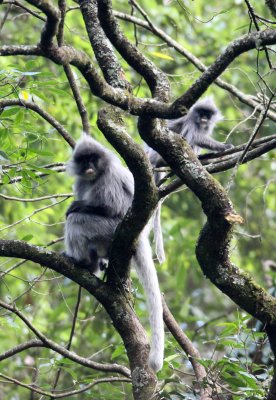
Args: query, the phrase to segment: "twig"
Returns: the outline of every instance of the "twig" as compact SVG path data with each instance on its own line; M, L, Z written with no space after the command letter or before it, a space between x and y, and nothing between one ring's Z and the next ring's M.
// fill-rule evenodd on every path
M40 208L35 210L30 214L15 222L0 229L0 232L5 231L3 230L9 229L21 223L26 220L31 218L33 216L40 212L45 210L46 209L53 207L67 200L70 196L63 199L54 203Z
M54 195L56 194L34 198L21 198L12 196L8 196L0 193L0 198L3 198L4 200L24 202L35 202L42 201L48 199L53 199L61 197L69 198L73 196L75 194L71 193L59 194Z
M32 324L22 313L15 305L10 305L0 300L0 306L9 311L17 315L34 334L43 342L44 346L49 348L67 358L89 368L101 371L108 372L116 372L128 377L130 376L129 369L125 367L117 364L103 364L92 361L80 356L73 352L69 351L55 342L49 339Z
M81 388L81 389L59 393L54 393L45 391L37 387L32 384L26 384L22 382L1 373L0 374L1 378L2 377L11 383L13 383L17 385L25 388L33 392L52 398L58 399L76 395L77 394L82 393L86 391L96 385L102 383L120 382L124 382L131 383L131 380L127 378L112 377L108 378L100 378L95 380L91 383ZM8 383L9 382L5 382L1 381L4 383Z
M205 368L196 360L200 360L201 358L200 354L188 337L184 333L177 323L169 309L163 297L162 301L163 309L163 317L166 325L176 340L187 355L191 363L195 373L198 382L206 382L207 374ZM211 400L212 390L210 387L202 385L201 389L201 400L207 399Z
M66 345L67 350L70 350L72 343L73 338L76 326L76 323L79 309L81 298L81 294L82 290L81 286L79 286L77 298L77 300L73 317L72 325L69 340L67 346ZM61 365L57 372L53 386L52 390L50 391L54 392L57 386L61 372L63 364L61 364Z

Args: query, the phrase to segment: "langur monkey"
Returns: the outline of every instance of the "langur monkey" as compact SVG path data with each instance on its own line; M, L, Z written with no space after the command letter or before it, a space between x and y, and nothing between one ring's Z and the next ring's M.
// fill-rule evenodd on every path
M191 108L186 115L174 120L168 120L167 124L169 129L181 135L189 144L195 153L199 154L202 148L210 150L221 151L229 149L234 146L231 144L227 144L217 141L211 137L216 124L218 121L222 120L222 116L211 97L207 97L207 98L197 101ZM156 255L160 262L165 261L165 254L163 246L163 242L160 218L161 206L159 202L153 218L154 234L156 242ZM146 145L146 150L153 168L164 166L166 164L162 157L154 150ZM164 173L157 172L155 175L155 180L157 184L164 176Z
M178 119L168 120L167 124L169 129L181 135L189 144L197 155L200 153L201 149L205 149L217 151L223 151L232 148L234 145L219 142L212 138L213 131L217 122L223 119L222 115L211 97L207 97L207 98L197 101L191 108L186 115L179 118ZM147 153L154 168L165 164L164 160L161 157L156 151L148 147L147 148Z
M118 157L85 133L75 146L72 159L68 166L68 172L77 177L74 187L76 200L71 205L66 213L65 238L66 255L71 258L78 264L89 269L93 273L103 266L103 260L108 259L109 253L116 228L125 215L132 202L134 191L134 184L133 177L130 171L122 165ZM149 366L155 371L160 370L163 365L164 339L163 311L158 279L152 257L148 234L146 226L139 236L133 258L138 277L145 291L150 316L149 316L152 334L149 358Z

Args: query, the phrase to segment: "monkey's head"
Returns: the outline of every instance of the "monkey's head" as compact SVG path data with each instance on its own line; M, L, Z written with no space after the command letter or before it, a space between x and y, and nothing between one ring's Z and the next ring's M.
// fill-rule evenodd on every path
M87 135L83 135L83 136L77 143L74 149L72 160L68 164L67 168L69 173L81 177L82 179L94 181L108 168L113 158L114 157L110 157L110 152L106 149L99 143Z
M219 110L216 106L212 98L208 97L195 103L195 105L191 108L190 113L191 113L191 117L196 125L201 129L208 130L213 128L216 123L222 119L222 116Z

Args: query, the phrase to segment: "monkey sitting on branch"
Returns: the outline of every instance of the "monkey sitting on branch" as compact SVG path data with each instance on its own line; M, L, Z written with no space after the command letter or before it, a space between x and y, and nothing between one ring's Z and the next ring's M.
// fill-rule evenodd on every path
M222 120L223 118L219 110L211 97L209 97L197 101L191 108L186 115L176 119L168 120L168 128L173 131L181 135L189 144L197 155L200 153L201 149L205 149L217 151L223 151L232 148L234 145L219 142L211 137L217 122ZM165 163L161 156L154 150L148 147L147 148L147 153L154 168L165 165ZM161 177L157 177L158 181Z
M134 193L134 183L132 174L127 168L123 167L118 157L85 133L75 146L72 159L68 166L69 173L76 176L74 190L76 199L66 212L65 241L66 255L79 265L88 269L93 273L97 272L108 258L116 228L123 219L132 202ZM149 356L149 365L155 372L163 367L164 341L163 311L158 279L153 261L146 227L141 233L138 239L133 259L137 274L146 294L152 335L151 342L151 348Z
M211 137L218 121L222 120L222 115L211 97L207 97L207 98L197 101L191 108L186 115L179 118L178 119L168 120L167 124L169 129L181 135L189 144L195 153L199 154L201 149L205 149L219 151L223 151L232 148L233 144L227 144L217 141ZM159 261L161 263L165 261L165 255L161 225L161 205L159 201L153 217L153 228L156 245L156 254ZM153 149L146 145L146 150L153 168L161 167L166 165L166 163L162 157ZM155 172L154 175L156 184L160 183L161 179L166 175L164 172Z

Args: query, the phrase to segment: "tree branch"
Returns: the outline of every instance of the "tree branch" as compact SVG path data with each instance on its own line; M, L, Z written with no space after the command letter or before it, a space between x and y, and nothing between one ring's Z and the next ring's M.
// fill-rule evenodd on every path
M132 23L150 31L165 42L169 47L173 48L180 54L188 60L193 65L200 71L203 72L207 70L207 66L202 63L199 59L173 39L167 34L162 30L154 25L152 21L146 22L134 16L123 13L114 10L114 15L118 18ZM242 102L252 108L257 110L259 112L264 108L260 100L255 98L251 95L247 95L241 91L235 86L225 81L218 77L214 82L217 86L227 91ZM276 113L272 111L268 111L268 116L271 120L276 121Z
M104 134L108 141L112 144L125 160L134 177L135 185L135 190L133 202L131 208L120 225L120 228L115 236L110 257L110 267L109 279L117 281L119 276L120 281L124 282L128 277L127 268L134 251L134 243L137 238L149 219L158 202L158 192L153 180L152 169L148 159L142 147L136 144L132 138L128 135L124 128L121 113L111 109L104 109L99 112L97 124L99 128Z
M71 147L74 147L75 143L74 139L73 139L69 133L58 121L39 106L35 103L28 101L27 101L20 99L4 99L0 100L0 109L7 107L17 106L32 110L34 111L54 127L57 131L65 140Z
M129 370L125 367L115 364L103 364L92 361L78 355L57 344L57 343L49 339L32 324L25 316L21 311L17 309L15 305L10 305L0 300L0 307L8 310L19 317L24 323L40 340L45 346L64 356L66 358L68 358L80 364L93 369L106 372L117 372L125 376L129 377Z
M241 271L228 260L228 249L232 234L232 228L235 223L240 223L243 219L236 214L231 203L222 187L206 170L200 163L188 144L178 135L170 131L164 132L153 126L152 120L140 119L139 131L141 135L148 144L160 153L168 164L179 177L193 192L201 201L203 210L207 217L207 222L201 232L196 249L196 256L204 273L222 292L226 294L238 305L256 318L265 323L271 323L276 322L276 300L255 283L251 277Z
M119 88L129 90L130 86L129 82L127 81L123 70L115 54L113 49L102 28L99 22L98 15L98 9L97 0L80 0L79 2L81 10L86 27L87 32L97 60L99 65L108 84L115 88Z

